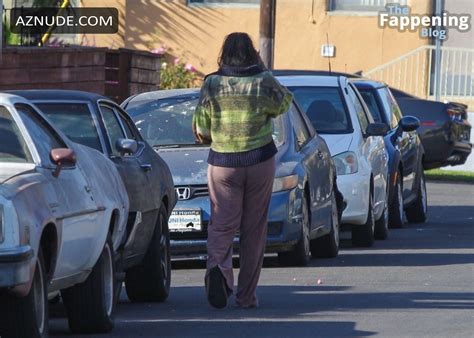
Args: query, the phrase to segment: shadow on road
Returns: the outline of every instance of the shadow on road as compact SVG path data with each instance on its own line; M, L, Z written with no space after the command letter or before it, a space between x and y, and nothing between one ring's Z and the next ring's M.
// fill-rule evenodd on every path
M203 287L174 287L170 299L164 304L131 304L123 297L118 309L116 327L113 333L115 337L188 337L222 337L221 332L226 332L225 337L296 337L293 333L298 332L297 337L317 337L319 332L325 336L369 336L377 333L355 330L355 322L339 321L337 313L373 311L373 310L388 311L395 309L402 309L408 311L430 309L474 310L474 293L457 292L351 292L352 287L320 285L316 286L260 286L258 292L261 306L256 309L244 310L231 306L223 310L215 310L206 303ZM55 335L68 335L65 319L53 319L51 323L51 332ZM298 318L291 321L287 318Z

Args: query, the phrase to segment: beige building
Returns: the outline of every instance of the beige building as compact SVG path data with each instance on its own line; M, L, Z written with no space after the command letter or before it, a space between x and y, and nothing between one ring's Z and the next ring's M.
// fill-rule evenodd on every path
M321 48L329 35L329 43L335 46L335 57L331 59L333 70L353 72L358 71L366 71L392 60L421 46L429 44L429 40L420 38L417 32L409 32L401 33L394 29L378 28L377 15L387 1L380 0L277 0L275 52L275 69L328 69L328 59L321 56ZM121 47L144 50L151 50L165 44L168 48L171 55L190 62L203 74L215 70L217 57L224 37L231 32L240 31L248 32L258 46L259 26L259 0L81 0L83 6L118 7L120 14L120 32L115 35L102 35L88 36L82 43L96 46ZM403 4L408 4L414 13L426 14L431 12L431 0L399 0ZM390 4L398 1L390 0Z

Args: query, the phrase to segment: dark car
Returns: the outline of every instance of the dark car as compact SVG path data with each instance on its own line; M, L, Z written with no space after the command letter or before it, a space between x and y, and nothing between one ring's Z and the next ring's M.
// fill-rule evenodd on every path
M392 89L392 92L396 99L401 109L403 115L410 115L415 116L422 122L418 132L426 152L424 160L424 168L428 169L451 165L460 165L465 163L472 150L472 145L470 141L471 126L468 121L467 110L467 106L461 103L449 102L447 103L422 99L399 90Z
M427 197L423 166L424 150L416 131L420 124L419 120L412 116L402 116L400 109L389 88L386 84L371 80L354 79L352 82L360 92L375 121L389 126L390 130L384 138L386 148L389 154L388 194L389 208L389 225L394 228L403 226L404 209L408 222L425 222L427 213Z
M339 225L337 201L336 171L326 143L316 132L305 116L293 103L288 113L274 120L273 138L279 150L276 156L276 175L269 210L267 247L267 252L277 252L281 263L285 265L304 265L309 261L310 253L315 257L333 257L337 255L339 246ZM199 89L167 90L140 94L130 98L122 104L132 117L143 136L158 152L170 166L177 189L179 200L170 222L173 255L197 256L206 254L207 231L210 215L210 204L207 182L207 158L210 147L196 144L192 131L192 119L199 97ZM234 243L238 251L239 240L236 236Z
M168 166L156 153L141 136L135 125L128 115L119 105L100 95L78 91L54 90L27 90L10 92L27 98L43 111L55 125L67 135L72 141L98 150L110 158L115 164L124 182L130 201L130 208L125 239L122 244L118 263L120 270L125 272L125 284L128 297L133 301L163 301L168 297L170 286L171 265L170 260L168 219L176 202L176 197L173 182Z
M449 165L460 165L465 163L472 150L472 145L470 141L471 126L468 121L467 110L467 106L461 103L451 102L447 103L423 99L390 87L391 92L396 99L403 115L414 116L420 120L420 126L417 131L423 145L425 152L423 164L425 170ZM273 74L277 76L290 75L332 75L337 76L341 75L350 78L363 78L358 73L352 74L337 72L331 72L323 70L274 70Z

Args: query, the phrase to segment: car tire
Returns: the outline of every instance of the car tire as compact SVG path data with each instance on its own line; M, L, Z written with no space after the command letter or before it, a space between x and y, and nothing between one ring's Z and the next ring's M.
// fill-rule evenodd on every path
M332 202L331 228L330 233L321 237L311 240L310 245L311 254L313 258L333 258L337 256L339 251L339 213L335 195L335 192L333 192L332 199L331 204Z
M163 302L168 298L171 284L171 267L170 244L170 236L167 218L167 213L163 204L159 213L157 224L154 231L153 237L142 265L137 266L127 270L125 280L125 288L129 299L133 302Z
M400 171L397 171L397 179L394 191L392 196L391 203L389 203L389 228L403 228L403 218L404 214L403 205L403 192L402 179L402 175Z
M49 337L48 312L49 311L47 291L47 279L43 256L40 249L38 255L32 285L28 294L23 297L18 297L14 295L6 293L0 296L0 337L5 338L13 337L44 338Z
M65 305L69 326L72 332L77 333L106 333L111 331L114 327L115 289L116 284L114 275L115 271L114 261L114 252L112 242L109 235L101 254L92 271L88 277L84 282L63 290L61 293Z
M381 217L378 221L375 222L375 225L374 238L378 240L387 240L389 231L388 226L389 221L388 218L388 211L386 206Z
M427 218L427 195L425 178L423 170L421 170L419 182L418 191L417 197L414 203L408 207L407 207L405 211L408 222L413 223L424 223Z
M375 223L373 205L373 195L371 191L369 198L368 214L366 223L362 225L352 225L352 244L357 247L371 247L374 242L374 233Z
M278 252L278 258L279 264L283 266L306 266L309 262L311 256L310 249L310 229L311 219L309 209L309 202L306 197L306 193L303 193L302 202L302 212L303 216L302 227L300 238L296 245L292 251L284 252Z

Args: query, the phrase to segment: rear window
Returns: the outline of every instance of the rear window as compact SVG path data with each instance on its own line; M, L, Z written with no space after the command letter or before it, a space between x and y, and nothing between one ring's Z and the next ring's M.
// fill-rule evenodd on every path
M37 103L36 105L42 110L55 125L59 129L74 142L93 148L102 152L102 149L98 133L90 110L88 104L62 103Z
M26 143L18 127L6 107L0 106L0 162L32 163L32 159L27 147Z
M353 131L348 113L341 93L338 87L288 87L293 93L296 101L303 110L318 133L323 134L339 134L350 133Z

